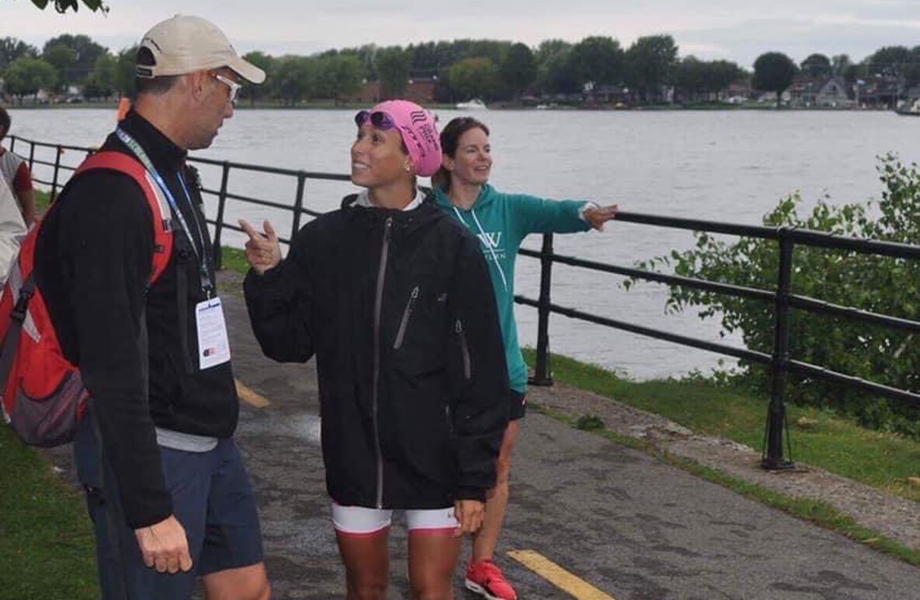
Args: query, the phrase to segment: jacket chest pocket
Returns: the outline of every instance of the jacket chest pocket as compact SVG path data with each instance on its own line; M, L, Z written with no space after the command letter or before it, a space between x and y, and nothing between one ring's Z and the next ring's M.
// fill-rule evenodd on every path
M396 329L392 339L391 348L398 351L406 347L421 347L433 349L433 345L440 344L443 340L442 331L445 326L447 297L447 293L439 288L435 281L418 281L409 287L407 292L403 294L397 314Z
M388 345L396 360L396 364L405 372L418 374L439 371L445 360L449 326L447 322L447 293L430 279L418 281L406 287L398 301L398 309L393 312L394 317L392 333Z
M402 347L405 337L405 335L408 325L416 306L420 292L420 286L416 285L412 290L407 301L400 320L393 346L394 350L398 350Z

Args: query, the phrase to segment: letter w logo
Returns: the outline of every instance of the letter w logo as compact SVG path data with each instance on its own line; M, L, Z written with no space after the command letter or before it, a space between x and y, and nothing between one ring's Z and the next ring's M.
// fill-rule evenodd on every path
M494 249L500 247L500 241L502 232L494 232L482 233L478 235L483 244L489 247Z

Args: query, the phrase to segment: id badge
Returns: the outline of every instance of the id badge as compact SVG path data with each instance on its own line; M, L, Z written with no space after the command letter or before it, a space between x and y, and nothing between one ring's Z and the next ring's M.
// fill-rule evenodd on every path
M198 352L200 369L204 370L230 361L230 352L228 335L221 301L218 297L198 303L195 308L198 339Z

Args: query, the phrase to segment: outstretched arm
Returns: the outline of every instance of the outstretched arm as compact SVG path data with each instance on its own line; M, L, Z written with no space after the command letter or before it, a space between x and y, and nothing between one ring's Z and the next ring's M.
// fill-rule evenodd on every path
M521 239L531 233L570 233L586 231L591 228L602 229L604 223L614 218L617 210L617 205L601 207L592 202L565 200L558 201L526 195L507 195L510 211L510 218Z

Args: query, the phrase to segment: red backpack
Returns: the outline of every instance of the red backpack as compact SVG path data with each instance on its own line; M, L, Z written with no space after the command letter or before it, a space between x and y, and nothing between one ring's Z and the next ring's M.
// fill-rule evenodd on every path
M83 384L79 370L64 357L41 290L37 288L33 272L35 245L44 218L28 233L12 266L0 300L0 388L4 416L25 444L48 447L66 443L72 440L78 422L87 409L88 393ZM133 178L143 190L153 217L155 236L155 247L150 285L154 283L166 268L173 248L173 235L170 224L171 213L162 193L140 162L122 153L106 151L89 156L77 169L71 181L90 170L105 169L121 172Z

